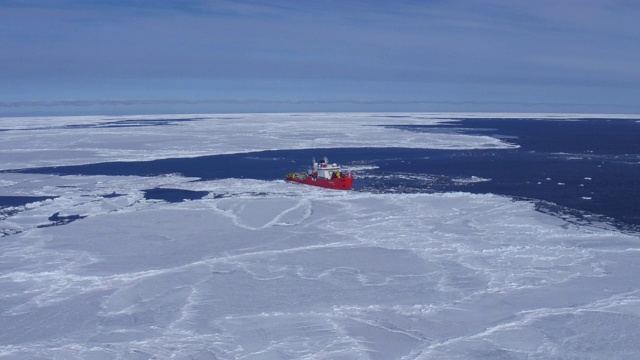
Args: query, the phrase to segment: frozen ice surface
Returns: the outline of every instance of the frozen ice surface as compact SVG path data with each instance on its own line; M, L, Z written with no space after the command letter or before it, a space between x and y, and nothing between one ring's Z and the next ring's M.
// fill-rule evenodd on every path
M137 161L176 157L190 157L267 150L345 147L398 147L444 149L502 148L514 146L491 137L448 134L436 134L416 133L409 136L404 130L386 128L376 125L389 125L398 120L392 116L360 113L315 114L273 114L130 116L108 117L104 116L48 118L0 118L0 132L3 138L3 150L0 154L0 170L40 166L55 166L81 164L108 161ZM448 120L450 116L434 114L418 114L401 118L403 124L428 125ZM160 116L163 123L157 124Z
M275 181L228 179L203 182L175 175L154 177L72 176L1 173L0 195L47 196L55 198L15 207L0 214L0 229L9 229L0 241L0 358L165 359L475 359L479 358L540 359L625 359L640 356L640 279L640 238L603 227L579 226L536 211L534 204L499 196L462 193L418 194L374 194L354 191L340 192ZM145 199L142 190L163 187L210 192L203 199L173 203ZM44 146L46 129L29 140L22 150L31 157ZM85 217L64 225L52 224L51 215ZM109 144L94 128L83 129L92 143ZM266 135L260 147L266 147L270 140L288 136L283 128ZM177 134L184 147L176 140L176 150L188 153L192 148L185 134ZM161 137L161 130L175 132L175 127L145 128L155 140ZM233 140L203 151L230 151ZM95 152L113 160L115 151L100 149ZM26 157L28 166L40 165L41 159ZM471 143L484 147L488 139L470 139ZM164 156L159 147L148 156ZM231 123L219 125L232 133ZM96 161L99 157L91 155L82 160Z

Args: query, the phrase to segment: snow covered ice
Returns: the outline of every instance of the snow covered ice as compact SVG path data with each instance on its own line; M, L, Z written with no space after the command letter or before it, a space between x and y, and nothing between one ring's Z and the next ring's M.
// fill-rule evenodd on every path
M49 198L0 210L0 285L0 358L252 359L451 359L496 358L565 359L636 358L640 353L640 279L640 237L600 225L579 225L536 211L533 203L490 194L482 195L459 192L423 194L340 192L286 183L282 180L226 179L203 181L178 175L156 176L66 176L0 172L0 196L36 196ZM462 149L514 147L491 137L404 132L374 125L388 125L392 116L373 114L219 115L135 117L138 125L161 119L194 119L165 125L136 126L113 117L0 119L3 150L0 156L1 169L10 169L123 160L142 160L302 147L312 141L313 147L398 147ZM143 190L161 187L210 192L201 199L173 203L145 198ZM430 124L447 118L444 114L402 114L401 124ZM79 218L56 226L53 216Z

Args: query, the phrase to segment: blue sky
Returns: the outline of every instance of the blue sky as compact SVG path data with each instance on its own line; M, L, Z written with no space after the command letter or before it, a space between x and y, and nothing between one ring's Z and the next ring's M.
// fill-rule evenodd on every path
M83 0L0 0L0 116L25 115L327 111L472 111L618 113L640 113L640 2L633 0L526 0L327 1Z

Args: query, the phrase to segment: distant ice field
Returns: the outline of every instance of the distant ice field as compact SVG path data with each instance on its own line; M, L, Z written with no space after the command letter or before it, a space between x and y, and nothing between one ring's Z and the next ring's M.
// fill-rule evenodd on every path
M627 359L640 357L640 241L637 216L640 122L633 116L485 114L359 114L262 114L0 119L0 287L0 358L157 359L602 359ZM334 191L283 182L284 173L307 169L312 158L325 156L348 167L356 176L354 191Z

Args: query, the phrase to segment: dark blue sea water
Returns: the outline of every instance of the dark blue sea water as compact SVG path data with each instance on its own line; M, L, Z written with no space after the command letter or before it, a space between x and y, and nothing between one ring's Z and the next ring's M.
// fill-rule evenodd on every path
M608 217L608 221L620 227L638 227L640 221L640 120L583 119L579 120L488 119L459 119L435 126L401 125L401 119L392 119L395 123L387 126L409 132L441 132L485 135L494 137L519 145L517 149L489 150L428 150L397 148L318 149L273 151L140 162L118 162L21 170L34 173L103 175L158 175L176 173L205 180L227 178L250 178L266 180L282 179L287 172L307 170L313 157L329 156L330 161L355 168L356 180L353 191L384 192L426 192L463 191L477 193L491 193L536 200L539 210L589 221L592 214ZM203 197L206 193L148 189L147 197L175 201Z

